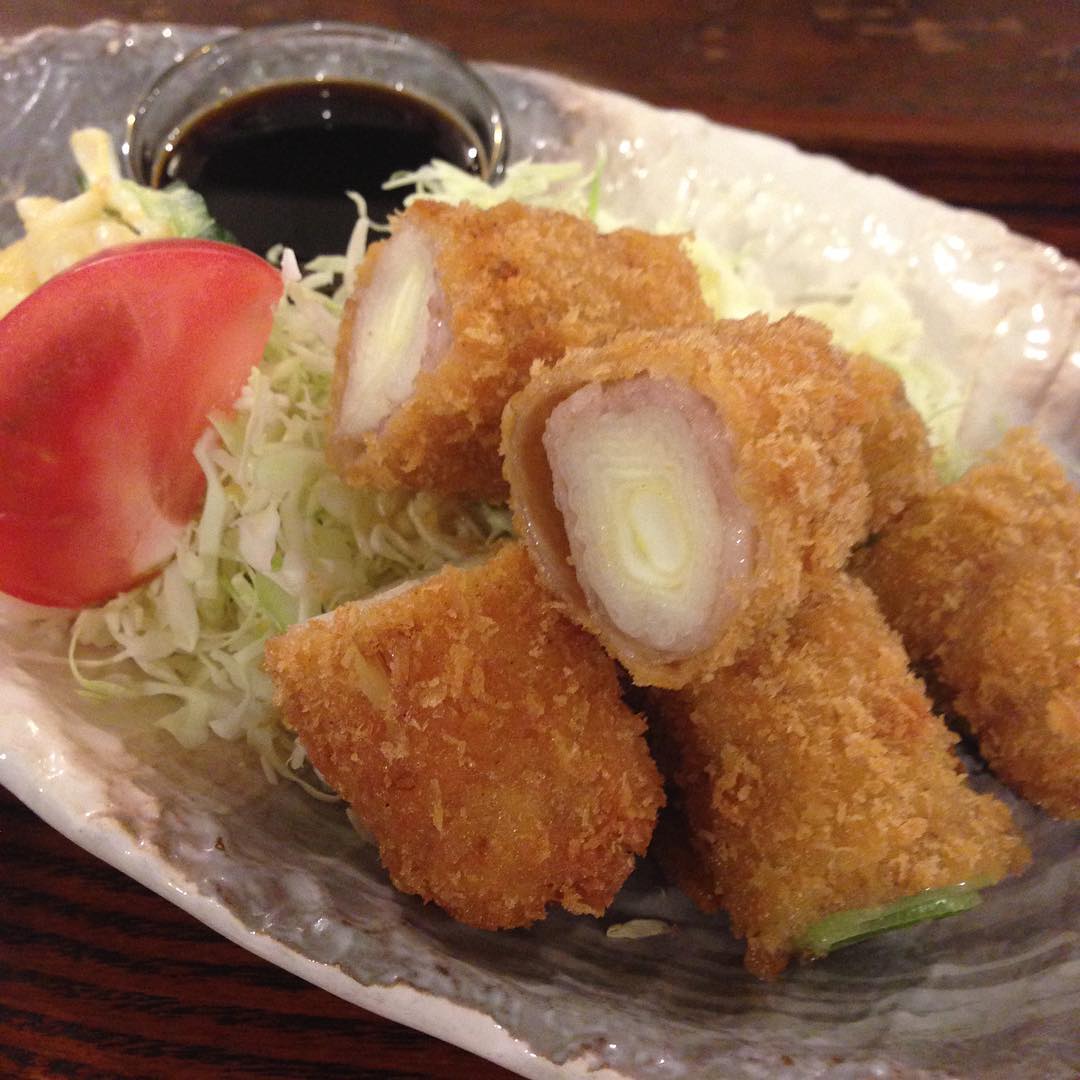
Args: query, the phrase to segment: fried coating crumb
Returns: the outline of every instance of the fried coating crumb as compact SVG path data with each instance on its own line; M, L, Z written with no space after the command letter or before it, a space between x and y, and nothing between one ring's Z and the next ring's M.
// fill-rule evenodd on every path
M339 791L373 834L395 887L436 903L461 921L487 930L524 926L544 917L548 904L558 903L573 913L602 914L649 843L662 797L661 781L644 742L644 720L622 704L615 668L599 646L550 607L520 546L507 543L488 562L465 569L448 568L406 590L343 606L331 615L298 625L268 644L266 665L275 685L276 700L322 776Z
M709 683L677 692L654 692L659 760L676 787L653 846L669 873L704 910L727 909L735 934L747 938L746 968L770 979L784 969L802 933L829 914L893 902L926 889L974 881L993 882L1024 867L1030 857L1004 803L970 789L952 751L956 739L933 713L919 681L909 673L906 654L864 585L838 574L805 600L785 633L769 637Z
M1021 795L1058 817L1080 818L1080 495L1051 453L1026 429L1008 433L999 448L960 480L911 505L874 544L857 554L852 566L876 592L884 612L915 659L934 662L939 679L956 694L955 708L966 719L990 767Z
M939 486L926 427L920 415L908 401L901 378L885 365L866 355L854 355L851 362L851 377L857 393L867 410L868 416L862 424L863 458L871 498L870 533L877 533L916 498L929 494Z
M335 435L333 419L328 447L331 464L349 484L384 489L403 487L505 501L507 490L498 453L500 416L507 399L526 382L532 362L557 360L567 348L602 342L621 330L705 324L714 319L701 294L698 275L676 236L659 236L628 228L601 235L592 223L560 211L532 208L511 201L486 210L417 200L391 224L419 227L434 241L436 273L448 313L451 343L436 368L419 372L411 396L377 430L354 439ZM359 269L356 290L346 306L340 332L333 388L332 415L341 408L360 298L370 282L384 245L376 244Z
M966 718L978 739L981 752L1002 781L1058 818L1080 819L1080 579L1061 580L1054 560L1035 550L1009 558L957 616L956 623L936 654L941 676L957 689L953 707Z
M826 328L796 315L771 323L761 315L688 330L625 333L600 347L571 351L554 367L538 368L525 388L511 399L503 416L504 471L510 484L516 534L524 539L544 579L569 615L600 639L639 684L678 688L728 663L773 620L788 618L798 604L810 576L838 570L868 531L869 505L859 425L866 415L849 376L849 355L833 347ZM733 611L709 647L685 658L673 659L640 646L591 609L573 567L565 526L555 501L550 469L541 441L554 407L584 386L639 378L670 380L699 393L716 408L730 446L736 496L749 511L754 534L751 572Z

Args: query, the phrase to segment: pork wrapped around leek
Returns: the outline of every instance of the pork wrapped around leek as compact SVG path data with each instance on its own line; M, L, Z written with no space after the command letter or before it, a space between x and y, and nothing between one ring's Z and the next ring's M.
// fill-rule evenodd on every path
M649 843L664 794L644 739L644 719L624 705L614 665L596 642L554 610L521 546L509 542L487 561L464 568L447 567L425 580L337 608L333 613L295 626L266 645L266 665L286 720L297 732L312 762L375 837L384 864L397 888L436 903L460 921L486 929L519 927L541 918L554 903L576 913L602 914Z
M677 691L653 691L658 755L673 792L653 846L670 875L705 910L727 910L735 933L747 939L746 967L760 977L775 977L795 954L816 957L870 934L965 910L978 902L978 890L1024 868L1030 856L1004 802L972 791L952 751L957 740L934 714L921 684L910 672L901 640L887 625L867 587L838 573L808 595L787 627L759 641L709 682Z
M526 382L533 361L557 359L567 348L602 342L623 329L687 326L711 321L693 264L682 251L680 238L624 229L602 236L592 223L568 214L509 202L488 210L419 200L393 219L390 239L372 246L358 272L356 288L344 312L337 352L328 450L332 466L354 486L419 489L500 500L507 496L498 453L500 416L507 399Z
M849 356L832 346L825 328L794 315L772 324L763 315L689 330L627 333L600 347L572 350L557 366L539 369L503 413L503 449L516 527L547 584L573 619L596 635L639 684L677 688L722 666L771 622L791 615L814 576L837 570L868 528L869 504L859 427L866 415L852 385Z
M859 552L852 566L874 590L890 623L900 632L913 659L932 664L938 680L952 693L951 708L965 719L991 769L1015 791L1057 817L1080 820L1080 494L1055 456L1027 429L1009 432L999 447L957 481L912 502L875 543Z

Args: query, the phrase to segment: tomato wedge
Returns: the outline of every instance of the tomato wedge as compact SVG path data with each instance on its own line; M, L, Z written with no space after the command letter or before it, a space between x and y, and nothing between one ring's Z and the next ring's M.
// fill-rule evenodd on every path
M177 536L201 505L206 481L192 451L212 411L230 409L264 349L282 287L279 273L259 257L231 245L199 240L162 240L109 249L48 280L0 321L0 591L37 604L72 608L101 602L152 574L172 554Z

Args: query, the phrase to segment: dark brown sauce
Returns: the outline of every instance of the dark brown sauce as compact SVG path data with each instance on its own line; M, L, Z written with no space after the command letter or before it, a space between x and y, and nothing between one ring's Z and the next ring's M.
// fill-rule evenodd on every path
M398 207L408 190L383 191L381 185L397 170L414 169L437 157L482 175L487 166L478 140L461 122L430 101L370 83L330 80L277 84L238 96L193 118L155 165L152 178L156 187L181 179L205 198L210 214L244 246L262 255L276 242L293 248L301 262L318 254L342 254L356 220L356 209L344 192L357 191L365 197L373 221L382 222Z

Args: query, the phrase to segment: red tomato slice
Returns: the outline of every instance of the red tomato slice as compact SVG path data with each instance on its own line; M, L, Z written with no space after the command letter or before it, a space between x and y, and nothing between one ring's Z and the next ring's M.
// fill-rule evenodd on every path
M71 608L101 602L150 575L171 555L179 532L201 506L206 481L192 451L212 411L230 408L264 349L282 287L277 270L239 247L202 240L163 240L107 249L46 282L0 321L0 591L37 604Z

